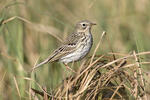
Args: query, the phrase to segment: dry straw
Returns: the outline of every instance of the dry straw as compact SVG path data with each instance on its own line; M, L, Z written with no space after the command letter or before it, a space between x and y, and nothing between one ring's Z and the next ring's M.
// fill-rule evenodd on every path
M110 99L108 100L121 99L127 100L130 97L140 100L145 99L143 100L148 100L148 94L145 87L149 84L146 80L146 75L141 67L146 64L150 64L150 62L144 62L140 61L140 57L139 56L145 55L149 55L150 53L150 52L146 52L136 53L135 51L131 54L130 54L108 53L104 55L95 55L97 50L99 47L102 41L103 36L106 34L104 31L99 42L92 56L84 62L81 65L77 71L77 73L69 76L65 78L59 86L50 93L46 91L46 88L40 88L42 91L37 90L32 88L31 91L42 96L44 100L47 100L48 98L52 100L57 100L55 99L62 100L91 100L101 100L101 99L105 100ZM114 58L115 55L115 60Z

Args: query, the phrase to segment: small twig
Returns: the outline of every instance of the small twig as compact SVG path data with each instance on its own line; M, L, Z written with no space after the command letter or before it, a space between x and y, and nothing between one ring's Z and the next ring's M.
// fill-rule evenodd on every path
M111 100L113 100L113 98L116 94L117 92L122 86L124 82L121 82L120 84L116 89L110 99Z
M17 81L16 82L16 77L14 75L14 81L18 94L21 100L21 96L20 92Z
M106 36L106 32L104 30L99 41L97 45L91 58L90 64L91 64L93 60L97 50L98 50L99 47L101 43L104 36L105 34Z
M145 87L144 80L142 75L142 71L141 68L140 63L137 56L136 55L135 51L134 50L133 54L135 58L136 64L138 66L138 70L141 81L141 83L144 93L144 100L148 100L148 99L145 92Z
M117 59L102 66L101 68L103 68L107 66L109 66L124 59L130 58L135 56L133 55L134 54L130 55L120 58ZM149 50L148 52L143 52L136 54L136 56L141 55L143 55L150 54Z
M15 19L19 19L29 24L33 24L31 22L26 19L23 18L18 16L14 16L10 18L8 18L8 19L3 21L2 24L5 24Z
M76 72L66 64L64 63L63 63L67 69L68 69L74 73L78 73Z
M37 63L39 59L39 57L34 64L33 68L28 72L32 72L31 73L37 68L39 67L36 67Z
M44 94L43 100L44 98L44 100L48 100L48 96L46 92L44 91L47 91L46 87L43 87L44 92L43 90Z
M3 75L1 80L0 81L0 89L1 87L2 81L3 81L7 72L5 71L4 75Z
M32 29L34 29L38 31L42 31L42 33L44 29L44 33L45 32L49 34L58 40L62 43L63 42L61 38L55 34L54 34L49 30L48 26L46 26L39 24L41 25L35 24L24 18L17 16L13 16L13 17L6 19L8 20L3 20L1 24L2 24L2 25L7 23L15 19L18 19L22 21L27 23L28 24L32 26Z
M36 93L39 94L40 94L40 91L38 91L34 89L31 88L29 93L33 96L33 100L39 100L37 96L36 97Z

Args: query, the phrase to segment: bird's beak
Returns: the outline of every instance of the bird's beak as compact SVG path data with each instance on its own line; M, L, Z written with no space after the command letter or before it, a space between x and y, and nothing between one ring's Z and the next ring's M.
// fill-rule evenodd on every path
M96 23L91 23L91 25L96 25Z

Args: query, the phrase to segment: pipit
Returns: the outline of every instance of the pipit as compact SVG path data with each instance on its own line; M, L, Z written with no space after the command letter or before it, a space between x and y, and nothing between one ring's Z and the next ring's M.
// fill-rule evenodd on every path
M70 36L67 37L67 38L60 47L57 48L47 59L40 63L35 66L34 69L39 67L40 66L49 62L58 61L63 62L65 66L71 70L73 69L69 68L67 64L71 62L77 61L85 57L89 52L92 46L93 42L93 38L91 32L91 27L96 24L91 22L87 20L82 20L84 21L81 21L77 23L73 32Z

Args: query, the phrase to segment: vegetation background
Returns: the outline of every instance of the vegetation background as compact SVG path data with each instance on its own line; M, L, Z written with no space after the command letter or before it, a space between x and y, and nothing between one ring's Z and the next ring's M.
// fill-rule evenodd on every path
M95 47L98 42L101 35L102 31L107 31L107 38L109 38L109 42L104 40L102 44L97 53L98 54L103 54L111 51L112 48L114 52L129 53L134 50L137 52L147 51L150 50L150 12L150 0L0 0L0 100L7 100L28 99L29 95L28 90L30 86L37 88L38 87L35 82L30 80L25 80L29 77L30 79L29 71L34 65L37 61L40 62L49 55L52 51L58 47L63 39L69 34L73 31L75 23L81 20L86 19L90 20L97 23L97 26L93 27L92 31L94 39L94 44L91 51L89 55L92 54ZM31 78L37 82L42 86L46 86L48 90L54 89L57 85L61 83L62 79L69 73L61 63L56 62L54 63L47 64L40 68L35 71ZM74 67L79 65L81 62L77 62ZM144 70L149 71L150 69L148 67Z

